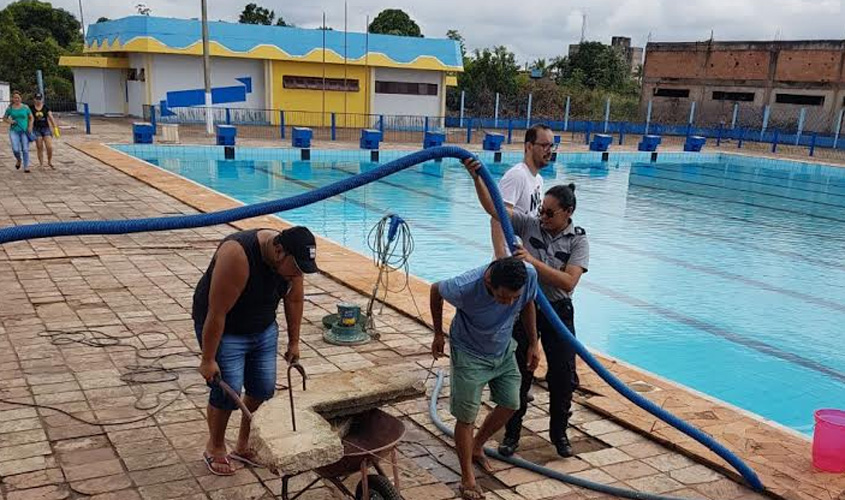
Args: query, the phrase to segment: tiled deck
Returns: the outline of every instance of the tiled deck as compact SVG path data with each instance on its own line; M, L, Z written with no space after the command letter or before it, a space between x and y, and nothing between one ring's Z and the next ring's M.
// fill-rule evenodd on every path
M48 335L55 331L94 330L122 336L153 331L165 333L168 342L154 354L197 349L189 314L192 290L220 238L235 228L220 226L192 230L112 236L69 237L8 244L0 247L0 398L55 406L85 419L113 420L145 414L132 406L145 390L144 404L155 404L154 394L202 382L194 370L183 371L178 382L131 387L119 379L137 359L129 347L98 348L76 344L54 345ZM206 436L203 415L206 397L202 389L180 397L157 415L133 424L111 427L81 424L57 412L0 403L0 500L71 498L120 499L271 498L279 493L279 481L258 470L243 469L231 478L210 477L199 458ZM547 393L539 389L525 425L531 431L522 441L522 456L562 471L617 486L690 498L735 500L762 497L685 455L698 449L630 407L585 372L585 393L579 397L572 431L578 457L560 461L545 438ZM121 218L179 214L233 206L233 201L92 143L83 148L116 168L110 167L66 145L59 145L55 172L36 168L28 175L12 170L9 152L0 151L0 192L0 226L55 220ZM380 340L358 348L330 346L322 341L320 320L339 300L366 301L357 291L370 289L375 273L369 259L326 242L320 242L320 266L334 277L317 276L307 282L306 323L303 327L303 364L311 375L413 360L424 370L430 368L430 334L423 325L387 307L379 320ZM616 363L611 368L627 381L644 380L664 390L646 394L724 440L728 446L754 462L765 483L786 498L836 500L845 487L844 477L811 473L807 442ZM393 406L390 411L403 417L409 430L400 449L403 495L406 500L443 500L455 497L458 465L450 441L442 438L429 421L426 400ZM602 497L499 463L496 475L481 479L492 500ZM674 441L687 450L664 446L602 415L624 416L635 429L654 430L658 439ZM319 488L303 496L307 500L338 498L336 491L319 482ZM416 279L411 285L422 310L427 311L425 284ZM399 310L415 312L410 295L390 297ZM245 220L239 227L281 226L277 219ZM194 358L168 361L168 366L194 366ZM143 337L148 347L158 339ZM162 394L165 403L175 393Z

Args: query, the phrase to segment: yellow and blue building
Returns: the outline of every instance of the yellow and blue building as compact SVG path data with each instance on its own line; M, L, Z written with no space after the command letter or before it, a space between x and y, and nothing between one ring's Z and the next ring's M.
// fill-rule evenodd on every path
M209 30L213 105L218 107L371 115L445 116L446 86L454 84L454 74L463 70L459 43L446 39L435 39L219 22L209 22ZM83 56L64 56L59 63L73 69L76 101L89 103L92 114L143 116L144 105L160 106L162 115L187 107L204 105L201 24L199 20L133 16L89 26Z

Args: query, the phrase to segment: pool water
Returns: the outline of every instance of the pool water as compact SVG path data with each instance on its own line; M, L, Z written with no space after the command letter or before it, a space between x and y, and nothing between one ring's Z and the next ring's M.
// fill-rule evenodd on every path
M606 164L584 154L565 156L542 172L547 186L575 181L578 200L575 222L586 229L591 245L591 266L575 293L577 336L590 347L809 435L812 431L814 409L845 407L845 210L845 169L727 155L672 155L655 163L639 162L641 155L616 155ZM409 222L416 244L410 272L430 282L447 278L490 260L489 219L478 204L471 180L458 163L446 161L418 166L330 200L283 213L283 218L369 256L366 237L384 213L397 213ZM377 165L360 160L354 152L323 153L312 162L294 161L290 150L252 152L253 159L224 161L218 149L123 146L124 151L246 203L292 196L350 177ZM519 157L505 155L505 164L488 164L498 179ZM384 162L400 155L382 152Z

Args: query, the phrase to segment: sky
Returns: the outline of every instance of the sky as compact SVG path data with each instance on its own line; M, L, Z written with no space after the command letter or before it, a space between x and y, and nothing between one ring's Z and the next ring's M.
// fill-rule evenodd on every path
M448 29L457 29L464 37L469 50L503 44L516 54L520 63L565 54L569 44L579 42L583 19L586 14L586 40L609 42L614 35L631 37L635 46L644 46L647 41L692 41L710 39L712 29L714 40L750 40L845 39L845 0L489 0L430 1L412 0L348 0L348 27L350 31L365 31L367 15L371 19L385 8L399 8L409 13L420 26L425 37L442 38ZM191 18L200 16L200 0L81 0L86 23L90 24L101 16L116 18L136 13L136 5L143 2L154 16ZM303 28L319 27L323 11L327 17L327 24L335 29L344 29L344 0L258 0L258 4L273 10L287 21ZM209 20L236 21L243 6L253 0L208 0ZM79 0L52 0L52 4L79 16ZM0 9L9 4L11 0L0 0Z

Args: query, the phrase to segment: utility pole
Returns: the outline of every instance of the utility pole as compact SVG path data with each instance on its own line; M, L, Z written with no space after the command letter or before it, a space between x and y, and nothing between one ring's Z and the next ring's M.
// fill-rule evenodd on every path
M202 22L203 67L204 75L205 99L206 131L210 136L213 132L213 114L211 109L212 103L210 69L209 42L208 24L207 13L207 0L201 0Z
M82 29L83 41L84 43L85 33L85 29L84 14L83 9L82 0L79 0L79 2L80 20Z

